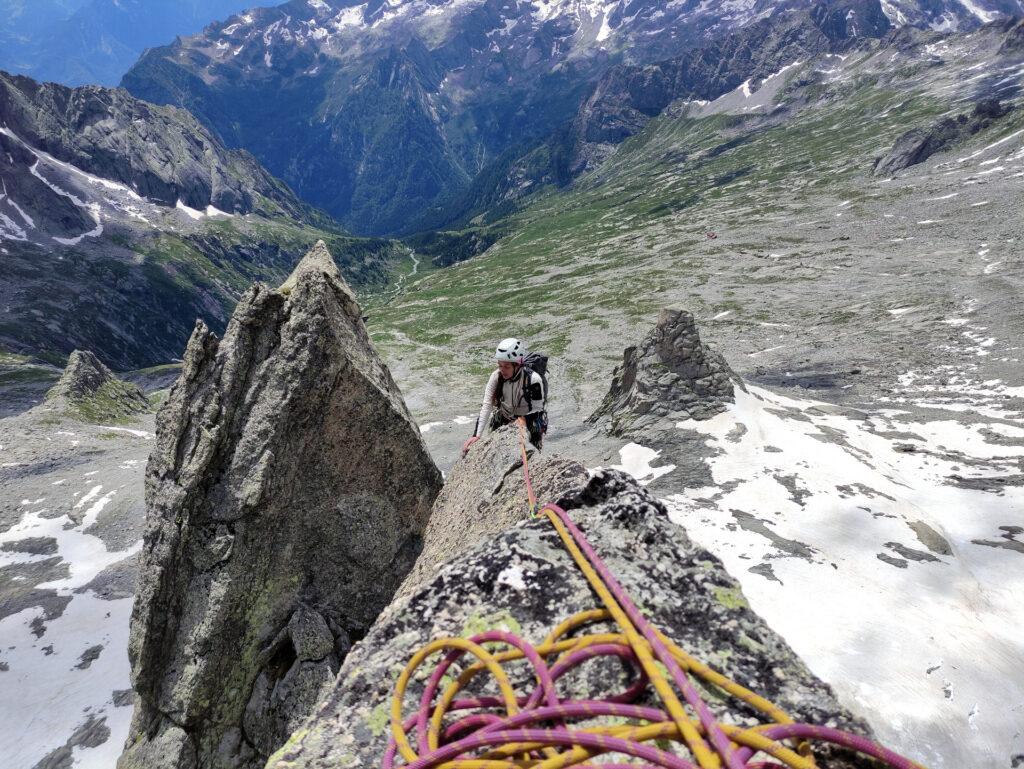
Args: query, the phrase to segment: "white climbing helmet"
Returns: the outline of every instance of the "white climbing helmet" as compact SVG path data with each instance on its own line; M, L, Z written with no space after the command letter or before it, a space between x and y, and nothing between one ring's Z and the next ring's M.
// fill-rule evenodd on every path
M527 354L527 346L525 342L515 338L506 338L501 341L497 347L495 354L495 360L498 362L509 362L521 365L524 361Z

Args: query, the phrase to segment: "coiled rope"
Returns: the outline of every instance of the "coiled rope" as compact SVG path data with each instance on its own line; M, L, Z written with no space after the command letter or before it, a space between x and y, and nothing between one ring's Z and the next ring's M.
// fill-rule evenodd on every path
M605 608L579 612L561 623L536 647L511 632L493 630L465 638L440 638L417 651L399 676L391 702L391 738L382 762L383 769L395 769L399 753L405 769L559 769L590 766L587 762L606 753L630 757L640 762L598 764L603 769L818 769L811 750L811 742L831 743L874 758L892 769L920 769L924 767L865 738L832 728L796 723L777 706L685 653L646 619L564 510L550 502L541 509ZM635 679L624 692L595 699L562 699L556 691L557 680L588 660L605 657L620 659L632 667ZM768 722L748 729L718 721L703 699L694 678L708 689L737 699L762 715ZM403 703L410 682L428 657L444 653L428 677L415 715L403 718ZM525 660L538 683L529 694L517 694L502 664ZM495 680L499 695L456 698L479 675L486 672ZM537 514L537 502L530 479L524 420L519 420L519 438L530 513ZM589 626L613 621L620 631L578 634ZM652 686L665 709L635 704L648 693ZM447 673L465 654L475 659L452 679ZM483 645L509 647L504 651L492 651Z

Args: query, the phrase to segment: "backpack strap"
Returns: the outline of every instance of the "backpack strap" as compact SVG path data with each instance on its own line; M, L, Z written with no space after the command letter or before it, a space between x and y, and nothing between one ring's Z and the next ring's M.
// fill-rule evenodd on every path
M532 411L532 399L529 392L532 382L533 370L524 364L521 369L523 377L523 388L522 392L527 403L528 413Z

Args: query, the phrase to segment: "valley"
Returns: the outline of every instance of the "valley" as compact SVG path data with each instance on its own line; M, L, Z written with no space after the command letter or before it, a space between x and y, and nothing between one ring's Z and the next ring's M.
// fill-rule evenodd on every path
M25 83L0 79L0 150L9 153L0 205L0 306L0 681L23 694L0 704L14 769L113 768L132 720L128 620L145 524L144 470L157 431L153 412L114 422L84 422L45 400L72 348L89 348L145 391L155 411L168 395L197 315L219 335L252 282L279 286L312 243L323 240L360 301L363 322L439 469L452 475L474 425L496 341L513 334L551 356L548 454L629 473L667 506L669 519L720 560L743 589L733 605L756 612L884 743L933 769L1003 769L1024 763L1021 591L1024 587L1024 217L1024 26L962 3L854 3L830 9L843 30L799 16L771 20L772 3L736 3L736 16L667 19L640 2L631 20L620 7L551 2L528 17L520 4L465 4L446 16L429 2L345 6L326 0L259 10L148 53L125 78L130 92L76 91L60 99L99 99L105 113L85 150L25 118ZM664 420L648 432L614 434L586 420L602 402L626 348L640 343L665 307L683 308L743 383L723 412L704 420ZM500 54L524 56L544 30L574 47L551 46L541 68L578 70L521 104L559 103L521 146L483 130L518 92L484 88L492 53L472 41L502 28L514 39ZM311 83L351 100L324 121L322 136L299 131ZM282 122L258 139L217 101L228 92L254 111L278 109ZM702 99L690 79L702 56L747 50ZM421 145L372 120L414 104ZM154 159L153 142L124 140L141 109L170 164ZM101 163L94 146L137 145L132 162ZM438 230L403 224L449 204ZM857 18L924 26L857 32ZM196 116L134 98L176 103L197 93ZM262 152L288 134L290 158ZM174 144L178 135L202 136L200 152ZM655 82L667 84L655 107L643 102ZM423 80L452 89L441 103ZM256 103L264 87L283 101ZM431 44L419 51L410 30ZM691 38L672 40L673 24Z

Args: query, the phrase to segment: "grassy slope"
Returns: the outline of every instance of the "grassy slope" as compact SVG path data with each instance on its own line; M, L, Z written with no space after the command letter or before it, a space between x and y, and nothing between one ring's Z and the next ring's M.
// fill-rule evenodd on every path
M556 372L575 398L571 410L589 411L603 390L623 348L643 335L662 306L679 303L705 322L728 311L729 329L702 326L734 356L738 346L750 355L771 344L770 324L785 324L810 333L799 353L778 362L778 368L814 362L814 350L863 335L865 305L896 306L909 287L874 278L888 268L889 246L876 225L886 211L898 210L909 188L870 177L871 164L907 128L930 124L941 114L958 110L927 85L933 77L916 66L895 72L890 85L877 82L869 55L860 69L854 64L845 80L792 93L788 113L771 118L751 114L661 117L618 149L612 158L566 193L551 192L501 224L514 232L474 260L420 277L385 305L374 307L371 328L375 340L413 389L455 364L471 376L454 378L458 400L475 399L479 376L488 369L487 352L496 339L515 333L556 356ZM972 141L978 146L1016 129L1022 120L1017 114ZM950 308L956 302L941 274L929 290ZM443 410L451 393L422 396ZM922 244L919 252L907 255L912 272L926 249L939 247ZM891 352L912 351L901 337ZM741 372L755 361L733 360ZM851 340L850 360L860 353Z

